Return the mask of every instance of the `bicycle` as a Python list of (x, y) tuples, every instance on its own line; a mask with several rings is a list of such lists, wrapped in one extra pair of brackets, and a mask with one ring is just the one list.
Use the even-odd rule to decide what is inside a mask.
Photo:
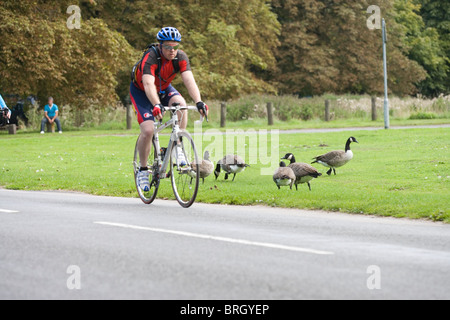
[[(178, 116), (178, 111), (189, 110), (199, 110), (194, 106), (189, 106), (183, 107), (176, 103), (169, 107), (163, 107), (163, 112), (170, 111), (172, 116), (170, 120), (163, 124), (161, 119), (160, 123), (155, 122), (155, 130), (153, 138), (152, 145), (147, 165), (142, 166), (140, 162), (138, 147), (140, 136), (138, 137), (134, 153), (134, 175), (136, 188), (140, 198), (147, 205), (153, 203), (156, 198), (159, 188), (161, 180), (165, 179), (170, 177), (174, 194), (179, 204), (184, 208), (188, 208), (192, 206), (196, 199), (198, 191), (200, 178), (199, 173), (199, 159), (194, 141), (189, 133), (180, 129), (179, 124), (181, 121)], [(137, 175), (141, 167), (148, 167), (150, 175), (150, 191), (145, 191), (141, 189), (138, 182)], [(169, 127), (172, 127), (172, 133), (167, 148), (161, 148), (159, 140), (159, 133)], [(181, 148), (185, 157), (186, 163), (180, 163), (178, 148)], [(169, 172), (166, 171), (170, 168)]]

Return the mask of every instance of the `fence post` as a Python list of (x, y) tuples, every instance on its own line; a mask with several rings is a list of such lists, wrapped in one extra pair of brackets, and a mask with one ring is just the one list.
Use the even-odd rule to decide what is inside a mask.
[(11, 135), (15, 135), (17, 132), (17, 128), (16, 124), (10, 124), (8, 128), (9, 134)]
[(221, 110), (220, 127), (222, 128), (226, 127), (226, 107), (227, 109), (226, 103), (222, 102), (221, 105)]
[(372, 97), (371, 100), (372, 104), (371, 102), (372, 110), (372, 121), (376, 121), (377, 119), (376, 101), (377, 99), (376, 97)]
[(83, 123), (83, 114), (81, 109), (79, 107), (76, 111), (75, 119), (76, 124), (75, 124), (79, 129)]
[(132, 128), (132, 109), (130, 104), (127, 104), (126, 109), (126, 118), (127, 126), (127, 130), (131, 130)]
[(325, 121), (328, 122), (330, 121), (330, 102), (329, 100), (325, 100)]
[(55, 123), (49, 124), (51, 123), (47, 123), (46, 128), (47, 128), (47, 132), (50, 133), (55, 133)]
[(273, 104), (274, 103), (271, 102), (267, 103), (267, 107), (268, 121), (268, 125), (271, 126), (274, 124), (273, 115)]

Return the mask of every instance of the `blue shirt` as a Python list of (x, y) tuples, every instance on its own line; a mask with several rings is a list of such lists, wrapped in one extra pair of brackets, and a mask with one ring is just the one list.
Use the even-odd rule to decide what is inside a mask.
[(5, 102), (0, 94), (0, 109), (8, 109)]
[(51, 108), (48, 106), (50, 105), (46, 105), (44, 110), (46, 111), (44, 112), (47, 112), (48, 117), (51, 118), (55, 117), (56, 113), (57, 110), (58, 112), (58, 106), (54, 104), (53, 104)]

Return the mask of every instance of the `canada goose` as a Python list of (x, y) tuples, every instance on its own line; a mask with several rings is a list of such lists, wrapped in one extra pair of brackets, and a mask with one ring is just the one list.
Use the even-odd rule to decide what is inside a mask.
[[(214, 165), (210, 160), (210, 156), (209, 151), (205, 151), (203, 159), (199, 167), (199, 173), (200, 177), (203, 181), (203, 185), (204, 184), (205, 178), (212, 174), (214, 170)], [(197, 164), (193, 163), (191, 165), (192, 170), (194, 173), (190, 173), (191, 178), (195, 178), (194, 174), (196, 165)]]
[(335, 151), (330, 152), (321, 156), (316, 157), (312, 163), (318, 163), (331, 169), (326, 174), (331, 175), (333, 171), (336, 176), (336, 169), (343, 166), (353, 159), (353, 153), (350, 148), (351, 142), (360, 143), (354, 137), (350, 137), (347, 141), (345, 151), (341, 150)]
[(230, 174), (234, 174), (232, 182), (233, 181), (234, 181), (237, 173), (239, 173), (245, 170), (250, 165), (245, 164), (244, 160), (239, 156), (237, 155), (227, 155), (222, 159), (217, 162), (216, 169), (214, 172), (216, 179), (219, 177), (221, 169), (225, 171), (226, 172), (225, 179), (226, 180), (228, 180)]
[(304, 163), (297, 163), (295, 158), (292, 153), (288, 153), (282, 159), (290, 160), (291, 164), (289, 166), (293, 171), (296, 177), (295, 186), (298, 191), (298, 184), (302, 184), (307, 183), (307, 184), (311, 192), (311, 187), (310, 182), (312, 179), (317, 178), (323, 174), (318, 172), (315, 168), (308, 164)]
[(291, 168), (286, 166), (286, 164), (282, 161), (280, 164), (280, 166), (275, 172), (273, 176), (273, 180), (279, 189), (281, 189), (281, 186), (290, 186), (291, 191), (293, 186), (296, 180), (296, 177), (294, 172)]

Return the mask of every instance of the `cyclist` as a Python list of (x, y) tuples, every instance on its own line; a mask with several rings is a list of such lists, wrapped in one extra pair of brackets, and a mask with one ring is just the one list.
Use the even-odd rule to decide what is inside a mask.
[[(162, 106), (170, 106), (174, 103), (178, 103), (182, 106), (186, 106), (186, 101), (181, 95), (171, 84), (177, 74), (181, 72), (181, 77), (191, 97), (196, 104), (199, 111), (202, 115), (207, 115), (209, 107), (201, 100), (201, 95), (190, 67), (189, 59), (185, 52), (179, 49), (182, 36), (176, 28), (166, 27), (160, 30), (157, 35), (158, 45), (150, 46), (133, 70), (132, 81), (130, 88), (130, 97), (140, 125), (141, 133), (138, 144), (139, 154), (142, 166), (147, 163), (152, 144), (154, 129), (154, 122), (163, 119)], [(148, 167), (141, 167), (137, 177), (140, 188), (144, 191), (149, 191), (150, 187)], [(187, 110), (179, 113), (181, 121), (180, 128), (184, 130), (187, 125)], [(183, 166), (186, 162), (182, 149), (178, 147), (178, 158)]]
[(11, 118), (11, 112), (9, 108), (7, 106), (1, 95), (0, 96), (0, 111), (3, 115), (3, 112), (8, 120), (9, 119)]

